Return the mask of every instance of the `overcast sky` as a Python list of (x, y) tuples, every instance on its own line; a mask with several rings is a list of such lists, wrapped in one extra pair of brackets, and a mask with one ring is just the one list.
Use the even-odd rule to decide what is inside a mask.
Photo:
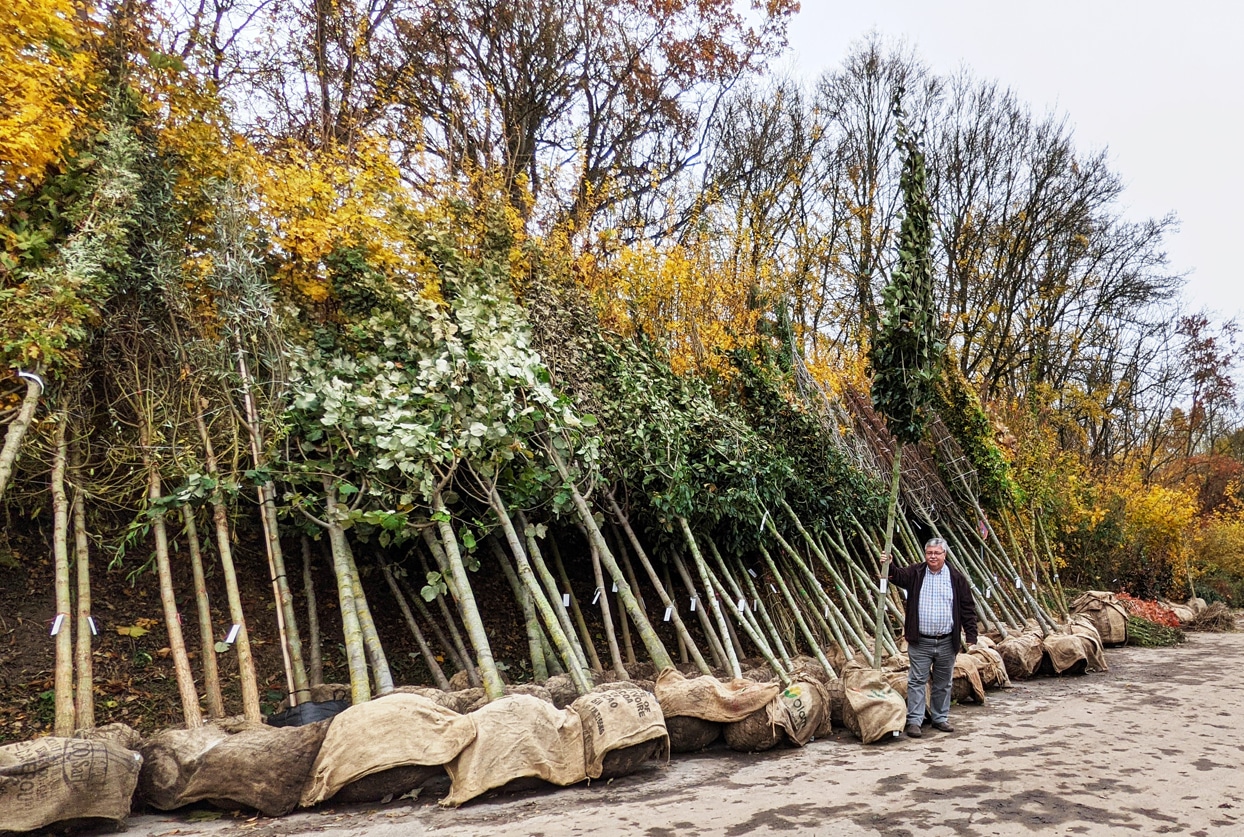
[(1020, 2), (1001, 0), (805, 0), (791, 27), (792, 74), (809, 79), (838, 66), (851, 46), (874, 30), (888, 40), (904, 39), (936, 74), (946, 75), (965, 65), (977, 78), (998, 80), (1039, 112), (1066, 113), (1082, 150), (1107, 149), (1113, 167), (1127, 185), (1123, 197), (1126, 215), (1135, 220), (1175, 212), (1181, 229), (1167, 239), (1167, 251), (1172, 269), (1188, 274), (1185, 295), (1191, 307), (1209, 309), (1222, 318), (1244, 315), (1244, 96), (1244, 3), (1222, 1), (1096, 0)]

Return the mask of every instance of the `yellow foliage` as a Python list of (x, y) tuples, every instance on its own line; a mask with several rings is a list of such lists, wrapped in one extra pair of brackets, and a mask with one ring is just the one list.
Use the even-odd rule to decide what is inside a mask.
[(83, 124), (88, 110), (81, 100), (90, 93), (91, 56), (80, 48), (87, 25), (73, 0), (6, 0), (4, 13), (0, 17), (0, 197), (38, 183), (46, 166), (59, 160), (70, 137)]
[(238, 152), (249, 170), (248, 180), (256, 184), (260, 214), (279, 262), (275, 279), (313, 303), (325, 301), (330, 292), (324, 259), (338, 248), (357, 248), (365, 253), (368, 263), (376, 269), (394, 274), (417, 257), (409, 245), (408, 202), (398, 169), (378, 142), (361, 142), (349, 150), (338, 147), (315, 151), (295, 146), (264, 156), (248, 146), (239, 145)]
[(661, 250), (645, 243), (621, 250), (608, 268), (584, 271), (584, 277), (606, 327), (628, 336), (641, 331), (657, 339), (667, 348), (673, 368), (680, 373), (694, 369), (724, 371), (727, 365), (718, 352), (751, 345), (762, 311), (749, 303), (758, 284), (763, 286), (767, 277), (725, 270), (706, 255), (677, 246)]

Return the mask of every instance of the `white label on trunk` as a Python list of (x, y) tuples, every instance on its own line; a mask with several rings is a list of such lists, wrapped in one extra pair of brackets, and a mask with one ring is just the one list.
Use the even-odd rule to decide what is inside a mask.
[(745, 598), (740, 598), (737, 603), (737, 610), (741, 613), (747, 611), (747, 603)]
[(763, 530), (766, 522), (768, 518), (769, 514), (768, 510), (766, 509), (762, 517), (758, 531)]
[(240, 629), (240, 624), (233, 624), (225, 640), (226, 644), (233, 644), (238, 636)]
[(882, 594), (886, 593), (888, 589), (888, 578), (881, 578), (880, 581), (880, 590)]
[(617, 594), (618, 590), (618, 586), (616, 580), (612, 585), (612, 592)]
[(65, 619), (65, 614), (61, 613), (58, 613), (55, 618), (50, 630), (50, 635), (55, 636), (59, 633)]
[(594, 597), (592, 601), (592, 605), (596, 605), (600, 597), (603, 588), (598, 587), (596, 589)]
[(1023, 589), (1023, 584), (1021, 578), (1017, 574), (1015, 581), (1016, 589)]
[(750, 575), (754, 578), (758, 578), (757, 574), (754, 569), (750, 568), (749, 567), (748, 571)]
[(753, 602), (752, 607), (753, 611), (757, 611), (759, 608), (759, 603), (758, 599), (754, 599)]
[(771, 583), (769, 585), (771, 589), (772, 592), (776, 595), (778, 591), (777, 591), (775, 586)]
[(992, 588), (987, 588), (985, 592), (985, 596), (987, 599), (992, 597), (991, 596)]
[(570, 607), (570, 597), (569, 593), (563, 593), (562, 599), (563, 607)]
[(1053, 580), (1056, 582), (1060, 581), (1059, 580), (1059, 576), (1056, 572), (1053, 576)]
[(92, 636), (97, 636), (98, 632), (97, 625), (93, 617), (87, 617), (88, 624), (90, 628)]
[(827, 618), (828, 618), (829, 614), (829, 606), (827, 602), (824, 606), (824, 611), (823, 616)]
[(690, 608), (691, 612), (695, 612), (697, 605), (697, 597), (692, 596), (690, 600)]
[(669, 622), (672, 615), (673, 609), (672, 605), (666, 608), (663, 621)]

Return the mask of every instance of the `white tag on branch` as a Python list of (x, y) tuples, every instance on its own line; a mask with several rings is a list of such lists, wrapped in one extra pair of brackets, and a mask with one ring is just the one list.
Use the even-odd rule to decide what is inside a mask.
[(98, 636), (98, 631), (96, 622), (93, 617), (87, 617), (88, 624), (91, 632), (92, 636)]
[(1015, 584), (1017, 590), (1023, 589), (1023, 584), (1021, 578), (1017, 575), (1015, 579)]
[(671, 605), (666, 608), (663, 621), (667, 622), (670, 621), (673, 611), (673, 606)]
[(759, 608), (759, 603), (758, 599), (754, 599), (753, 602), (752, 607), (753, 611), (757, 611)]
[(986, 589), (985, 594), (985, 598), (991, 598), (992, 588), (992, 587)]
[(757, 578), (758, 576), (755, 570), (751, 568), (748, 568), (748, 572), (751, 576), (753, 578)]
[(690, 600), (690, 608), (691, 612), (695, 612), (697, 605), (697, 597), (693, 596)]
[(747, 604), (746, 599), (740, 598), (737, 603), (736, 609), (741, 613), (747, 611)]
[(769, 585), (770, 587), (772, 592), (776, 595), (778, 592), (775, 586), (771, 583)]
[(50, 630), (50, 636), (57, 636), (61, 629), (65, 619), (65, 614), (61, 613), (57, 613)]
[(570, 593), (563, 593), (562, 600), (563, 607), (570, 607)]
[(618, 586), (616, 580), (612, 585), (612, 592), (617, 594), (618, 590)]
[(240, 624), (233, 624), (225, 640), (226, 644), (233, 644), (238, 636), (240, 629)]
[(880, 581), (880, 590), (882, 594), (886, 593), (888, 589), (888, 578), (881, 578)]
[(824, 611), (823, 616), (826, 618), (830, 617), (829, 616), (829, 605), (827, 602), (824, 606)]
[(758, 531), (763, 530), (766, 522), (767, 522), (769, 514), (768, 510), (766, 509), (762, 517), (762, 519), (758, 528)]
[(591, 605), (596, 605), (598, 602), (603, 589), (604, 588), (598, 587), (595, 592)]

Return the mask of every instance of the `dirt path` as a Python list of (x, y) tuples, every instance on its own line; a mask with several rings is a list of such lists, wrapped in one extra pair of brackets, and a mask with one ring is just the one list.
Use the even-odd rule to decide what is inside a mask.
[(1108, 652), (1110, 672), (1066, 679), (1038, 679), (990, 696), (986, 706), (955, 707), (951, 714), (958, 731), (864, 747), (844, 731), (801, 749), (746, 756), (718, 748), (609, 783), (483, 798), (456, 811), (439, 809), (433, 800), (399, 801), (384, 805), (330, 807), (277, 820), (224, 818), (210, 822), (191, 822), (186, 813), (132, 818), (126, 837), (177, 835), (240, 837), (313, 834), (322, 837), (417, 837), (421, 835), (627, 835), (695, 837), (702, 835), (983, 835), (1244, 835), (1244, 709), (1244, 634), (1195, 634), (1180, 649), (1119, 649)]

